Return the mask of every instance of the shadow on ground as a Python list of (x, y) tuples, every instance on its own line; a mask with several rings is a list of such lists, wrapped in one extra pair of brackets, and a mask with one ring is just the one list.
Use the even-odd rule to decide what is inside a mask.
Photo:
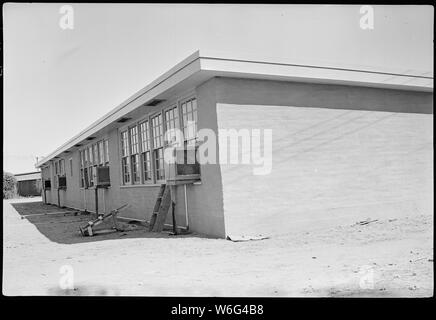
[(79, 286), (72, 289), (62, 289), (58, 287), (53, 287), (48, 290), (48, 294), (52, 296), (120, 296), (120, 290), (114, 287), (112, 288), (95, 285), (93, 286)]
[[(95, 219), (95, 215), (78, 211), (70, 208), (60, 208), (56, 206), (44, 204), (43, 202), (28, 202), (26, 203), (12, 203), (13, 208), (18, 212), (22, 219), (26, 219), (36, 227), (38, 231), (51, 241), (63, 244), (70, 244), (92, 242), (116, 239), (139, 238), (167, 238), (172, 239), (184, 237), (200, 237), (197, 234), (171, 235), (167, 232), (157, 233), (148, 232), (146, 227), (136, 221), (119, 221), (118, 224), (126, 231), (117, 231), (109, 233), (87, 237), (81, 235), (79, 227), (86, 225), (87, 222)], [(112, 221), (105, 222), (96, 227), (97, 230), (112, 228)]]
[(357, 286), (349, 285), (345, 285), (343, 286), (339, 286), (323, 288), (319, 288), (311, 293), (312, 296), (320, 297), (343, 298), (372, 298), (395, 297), (401, 297), (401, 295), (395, 290), (391, 288), (388, 289), (383, 287), (376, 287), (372, 289), (362, 289)]

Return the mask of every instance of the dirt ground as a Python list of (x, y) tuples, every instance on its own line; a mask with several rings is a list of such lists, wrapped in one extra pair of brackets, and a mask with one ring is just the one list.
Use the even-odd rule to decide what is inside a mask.
[[(403, 214), (362, 224), (338, 224), (332, 227), (320, 224), (308, 229), (257, 241), (235, 242), (227, 240), (205, 238), (195, 234), (174, 236), (165, 233), (159, 234), (149, 233), (139, 226), (130, 231), (113, 233), (94, 237), (81, 237), (77, 228), (89, 220), (91, 216), (62, 213), (70, 210), (42, 204), (39, 198), (3, 201), (3, 294), (8, 296), (25, 295), (93, 295), (158, 296), (256, 296), (361, 297), (427, 297), (433, 295), (433, 216), (419, 213)], [(61, 289), (66, 268), (73, 271), (74, 289)], [(55, 213), (60, 214), (40, 215), (48, 212)]]

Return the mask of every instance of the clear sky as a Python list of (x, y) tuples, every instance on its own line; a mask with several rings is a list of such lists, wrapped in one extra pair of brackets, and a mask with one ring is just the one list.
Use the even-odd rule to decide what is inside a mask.
[(374, 6), (374, 29), (361, 30), (359, 23), (361, 17), (360, 6), (302, 5), (246, 5), (74, 4), (74, 29), (62, 29), (59, 25), (61, 4), (33, 4), (7, 4), (3, 6), (4, 22), (4, 148), (3, 152), (4, 170), (14, 173), (34, 171), (35, 159), (48, 154), (93, 122), (173, 66), (198, 49), (253, 54), (264, 56), (326, 61), (410, 70), (433, 71), (433, 8), (429, 6)]

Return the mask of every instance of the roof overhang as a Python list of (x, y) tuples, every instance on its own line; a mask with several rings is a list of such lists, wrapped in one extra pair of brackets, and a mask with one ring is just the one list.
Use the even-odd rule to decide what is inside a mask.
[(16, 174), (14, 175), (17, 181), (23, 181), (32, 180), (36, 180), (41, 179), (41, 172), (30, 172), (32, 173), (28, 173)]
[(322, 62), (290, 61), (283, 59), (248, 56), (230, 56), (222, 53), (197, 51), (172, 68), (148, 85), (130, 97), (108, 113), (96, 121), (36, 164), (37, 168), (42, 166), (54, 158), (85, 143), (88, 137), (106, 132), (119, 125), (118, 120), (143, 107), (154, 99), (167, 99), (177, 93), (199, 85), (213, 77), (227, 77), (315, 83), (337, 84), (416, 91), (433, 92), (433, 73), (428, 71), (395, 70), (377, 67), (341, 65)]

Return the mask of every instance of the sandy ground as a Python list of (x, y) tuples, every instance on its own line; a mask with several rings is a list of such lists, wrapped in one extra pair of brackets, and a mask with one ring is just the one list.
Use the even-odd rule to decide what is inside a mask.
[[(26, 215), (45, 212), (58, 212), (60, 208), (34, 203), (41, 198), (3, 201), (4, 240), (3, 245), (3, 294), (8, 296), (23, 295), (120, 295), (163, 296), (302, 296), (317, 297), (321, 296), (344, 297), (427, 297), (433, 295), (433, 216), (417, 213), (382, 219), (363, 225), (353, 223), (326, 227), (320, 224), (306, 230), (278, 236), (258, 241), (236, 242), (219, 239), (210, 239), (194, 235), (175, 236), (149, 233), (139, 227), (133, 231), (115, 233), (83, 239), (78, 233), (78, 226), (89, 220), (89, 216), (71, 215), (30, 216), (22, 220), (21, 215)], [(74, 289), (61, 289), (60, 284), (64, 283), (65, 270), (73, 271)]]

